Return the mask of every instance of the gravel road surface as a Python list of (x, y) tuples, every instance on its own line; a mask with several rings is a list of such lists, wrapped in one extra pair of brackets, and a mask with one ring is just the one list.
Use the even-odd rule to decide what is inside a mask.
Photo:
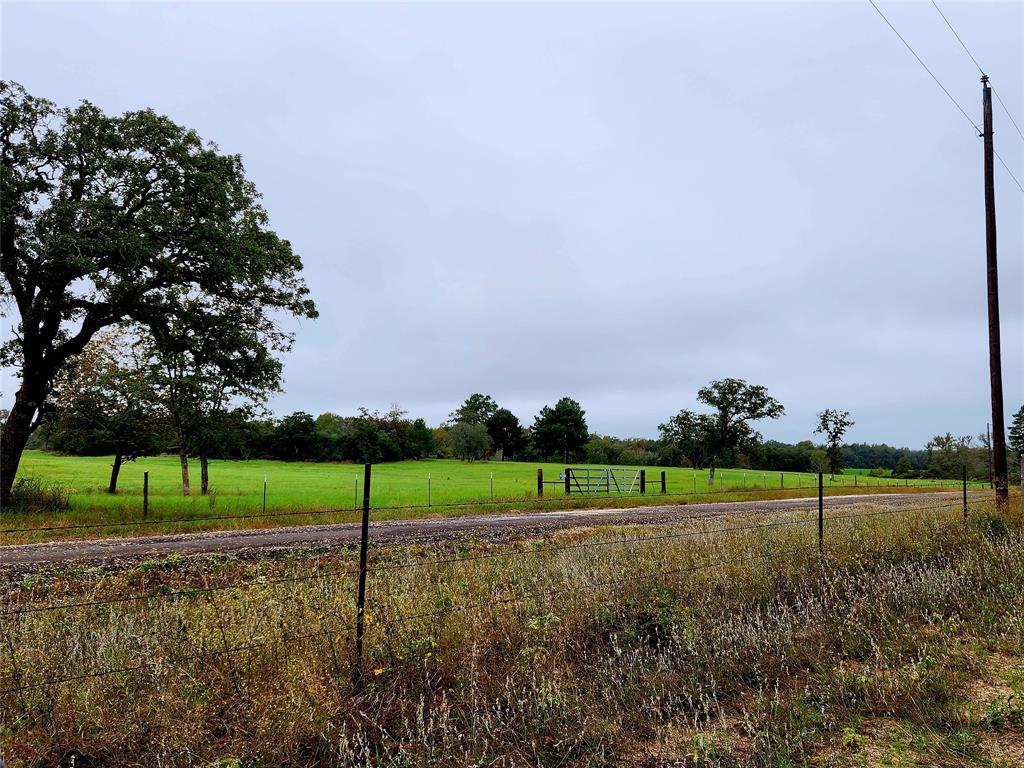
[[(170, 555), (230, 554), (246, 556), (270, 554), (300, 548), (349, 547), (358, 545), (360, 533), (359, 524), (316, 525), (89, 540), (78, 540), (0, 547), (0, 568), (19, 571), (36, 567), (68, 563), (127, 563)], [(527, 537), (567, 528), (606, 525), (663, 524), (726, 514), (769, 514), (787, 511), (816, 508), (817, 498), (707, 503), (611, 509), (590, 509), (502, 514), (484, 514), (445, 518), (429, 518), (371, 523), (370, 537), (373, 543), (420, 543), (464, 539), (506, 540)], [(826, 515), (837, 509), (883, 503), (887, 506), (928, 506), (942, 500), (960, 498), (958, 493), (938, 492), (905, 494), (872, 494), (826, 497)]]

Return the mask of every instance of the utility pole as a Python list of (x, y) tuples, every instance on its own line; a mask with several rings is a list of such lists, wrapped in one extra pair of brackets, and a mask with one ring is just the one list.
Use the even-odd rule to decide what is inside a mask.
[(1004, 424), (1000, 337), (994, 178), (994, 158), (992, 108), (992, 97), (987, 75), (982, 74), (981, 80), (983, 87), (983, 127), (986, 245), (989, 343), (991, 404), (992, 408), (992, 450), (993, 476), (997, 500), (1000, 505), (1004, 505), (1008, 497), (1008, 478)]

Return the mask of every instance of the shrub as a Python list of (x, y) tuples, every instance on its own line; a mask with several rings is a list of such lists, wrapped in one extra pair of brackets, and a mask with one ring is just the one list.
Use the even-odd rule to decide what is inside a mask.
[(70, 489), (65, 486), (54, 484), (48, 486), (35, 477), (24, 477), (18, 479), (13, 486), (11, 507), (12, 511), (49, 513), (70, 510)]

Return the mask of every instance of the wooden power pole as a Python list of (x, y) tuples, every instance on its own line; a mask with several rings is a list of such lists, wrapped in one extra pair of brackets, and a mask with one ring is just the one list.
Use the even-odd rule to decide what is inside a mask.
[(982, 75), (983, 93), (983, 132), (986, 240), (988, 311), (991, 404), (992, 408), (992, 455), (994, 484), (998, 502), (1003, 505), (1008, 497), (1008, 479), (1004, 424), (1000, 336), (994, 179), (994, 160), (992, 106), (992, 97), (987, 75)]

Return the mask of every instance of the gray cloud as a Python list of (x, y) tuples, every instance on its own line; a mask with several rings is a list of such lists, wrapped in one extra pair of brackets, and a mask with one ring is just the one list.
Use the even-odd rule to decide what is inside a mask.
[[(787, 404), (787, 417), (764, 428), (768, 435), (793, 440), (808, 437), (816, 409), (848, 407), (859, 421), (851, 439), (920, 444), (937, 431), (978, 433), (988, 419), (981, 148), (971, 129), (867, 4), (32, 4), (3, 4), (3, 75), (63, 105), (86, 97), (110, 112), (151, 105), (243, 157), (277, 228), (301, 253), (322, 317), (300, 327), (275, 410), (343, 411), (398, 402), (417, 415), (439, 421), (470, 391), (488, 391), (528, 421), (541, 405), (567, 393), (581, 399), (595, 430), (647, 436), (709, 379), (737, 375), (769, 386)], [(1018, 117), (1024, 116), (1021, 51), (1024, 10), (1020, 4), (948, 4), (947, 10)], [(998, 168), (1005, 385), (1008, 409), (1024, 400), (1022, 194)], [(886, 11), (965, 107), (981, 120), (977, 75), (932, 8), (925, 4), (885, 4)], [(997, 144), (1007, 162), (1024, 180), (1024, 146), (1002, 114), (997, 114)]]

